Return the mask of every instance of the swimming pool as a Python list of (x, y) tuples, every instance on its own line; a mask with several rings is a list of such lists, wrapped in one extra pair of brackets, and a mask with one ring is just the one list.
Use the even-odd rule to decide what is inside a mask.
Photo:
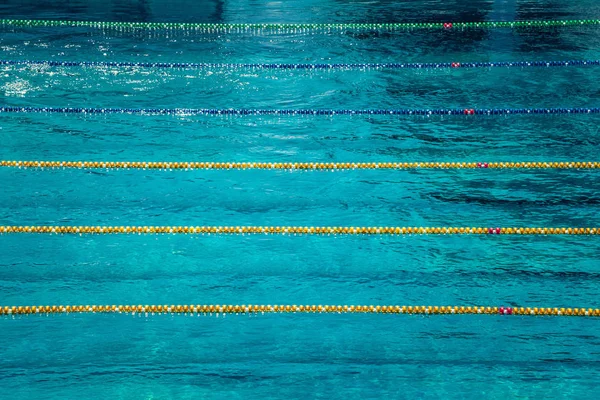
[[(0, 65), (1, 106), (20, 109), (0, 112), (0, 160), (108, 162), (339, 163), (565, 162), (598, 161), (600, 115), (596, 113), (505, 113), (498, 115), (285, 114), (158, 112), (130, 113), (134, 109), (288, 110), (465, 110), (598, 108), (600, 65), (464, 67), (465, 63), (600, 60), (599, 26), (514, 29), (454, 29), (340, 30), (284, 29), (205, 33), (190, 29), (153, 29), (2, 26), (0, 59), (101, 63), (88, 66), (34, 64)], [(1, 315), (0, 398), (340, 398), (410, 397), (425, 398), (591, 398), (600, 361), (598, 319), (485, 315), (410, 315), (302, 313), (202, 316), (86, 313), (51, 315)], [(502, 235), (450, 234), (292, 234), (1, 234), (0, 279), (2, 305), (141, 304), (482, 305), (496, 307), (597, 307), (599, 238), (591, 235)], [(569, 168), (527, 169), (472, 168), (356, 169), (305, 171), (285, 169), (207, 170), (153, 169), (145, 168), (0, 168), (0, 226), (429, 227), (598, 227), (598, 170)], [(134, 5), (120, 2), (76, 1), (53, 3), (10, 1), (0, 5), (1, 18), (20, 19), (235, 23), (239, 22), (310, 23), (574, 20), (600, 16), (600, 6), (593, 1), (481, 1), (351, 2), (305, 0), (301, 2), (147, 2)], [(409, 68), (366, 66), (312, 69), (265, 68), (243, 64), (448, 63), (450, 67)], [(106, 62), (236, 64), (221, 66), (112, 66)], [(48, 112), (47, 107), (70, 108), (69, 112)], [(106, 112), (73, 112), (84, 107)]]

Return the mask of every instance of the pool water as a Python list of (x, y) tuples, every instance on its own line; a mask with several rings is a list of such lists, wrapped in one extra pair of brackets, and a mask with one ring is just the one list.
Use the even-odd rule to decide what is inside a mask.
[[(600, 357), (600, 331), (597, 318), (288, 314), (248, 316), (201, 316), (68, 314), (0, 318), (0, 399), (328, 398), (591, 398), (596, 391)], [(600, 239), (588, 236), (430, 236), (360, 237), (338, 236), (111, 236), (5, 235), (0, 236), (0, 304), (373, 304), (598, 307)], [(29, 170), (1, 168), (0, 225), (73, 225), (540, 226), (599, 227), (598, 170), (443, 170), (308, 172), (268, 171)], [(310, 162), (457, 161), (599, 161), (600, 115), (526, 116), (178, 116), (0, 113), (0, 160)], [(127, 67), (62, 67), (0, 66), (0, 102), (6, 106), (303, 109), (570, 107), (599, 107), (600, 67), (430, 69), (424, 70), (259, 70), (246, 68), (170, 69)], [(256, 63), (450, 62), (567, 60), (600, 59), (599, 27), (477, 30), (432, 30), (385, 32), (289, 32), (213, 33), (46, 27), (3, 29), (0, 36), (1, 60), (33, 60)], [(43, 2), (9, 0), (0, 4), (0, 18), (118, 21), (237, 22), (399, 22), (582, 19), (600, 16), (598, 1), (492, 0), (356, 1), (148, 1), (144, 2), (96, 1)]]

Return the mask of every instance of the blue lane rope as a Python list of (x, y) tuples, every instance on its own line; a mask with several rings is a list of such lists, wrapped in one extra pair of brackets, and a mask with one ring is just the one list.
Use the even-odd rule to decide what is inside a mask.
[(460, 109), (456, 108), (450, 109), (232, 109), (162, 108), (90, 108), (68, 107), (21, 107), (1, 106), (0, 113), (59, 113), (82, 114), (121, 114), (144, 115), (219, 115), (228, 116), (261, 115), (289, 116), (304, 115), (320, 115), (324, 116), (345, 115), (469, 115), (543, 115), (596, 114), (600, 113), (600, 108), (596, 107), (592, 108), (498, 108)]
[(304, 70), (360, 69), (438, 69), (461, 68), (526, 67), (558, 67), (581, 66), (600, 66), (600, 60), (576, 60), (554, 61), (525, 61), (503, 62), (464, 62), (420, 63), (319, 63), (315, 64), (301, 63), (206, 63), (188, 63), (139, 62), (83, 61), (28, 60), (0, 60), (0, 65), (32, 66), (69, 67), (129, 67), (175, 69), (282, 69), (291, 70), (295, 69)]

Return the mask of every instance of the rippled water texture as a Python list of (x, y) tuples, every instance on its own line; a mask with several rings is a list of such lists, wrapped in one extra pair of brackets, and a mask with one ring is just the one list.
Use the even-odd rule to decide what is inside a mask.
[[(97, 315), (0, 317), (0, 399), (323, 398), (594, 398), (600, 364), (600, 320), (584, 318), (539, 318), (486, 316), (284, 315), (208, 317)], [(0, 304), (376, 304), (598, 307), (600, 238), (582, 236), (398, 237), (152, 236), (0, 236)], [(600, 226), (599, 171), (457, 170), (309, 172), (259, 171), (105, 171), (0, 169), (0, 225), (159, 225), (514, 226)], [(380, 116), (190, 116), (21, 114), (0, 114), (0, 160), (345, 162), (410, 161), (599, 161), (599, 115), (402, 117)], [(0, 102), (6, 106), (325, 109), (418, 108), (599, 107), (600, 67), (490, 68), (427, 70), (259, 70), (246, 68), (168, 69), (129, 67), (4, 66), (0, 66)], [(3, 29), (0, 35), (1, 60), (38, 60), (228, 63), (346, 63), (522, 61), (600, 59), (600, 27), (372, 32), (255, 32), (240, 34), (46, 27)], [(423, 22), (599, 18), (600, 5), (596, 0), (450, 1), (144, 1), (8, 1), (0, 3), (0, 18), (63, 19), (110, 21), (250, 22)]]

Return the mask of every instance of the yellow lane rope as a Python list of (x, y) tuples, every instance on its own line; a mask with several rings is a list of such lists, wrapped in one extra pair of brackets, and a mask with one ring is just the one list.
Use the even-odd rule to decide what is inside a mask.
[(416, 314), (420, 315), (463, 314), (508, 315), (543, 316), (581, 316), (600, 317), (600, 308), (565, 308), (529, 307), (451, 306), (428, 306), (372, 305), (366, 306), (356, 305), (66, 305), (68, 306), (58, 305), (34, 306), (0, 306), (0, 315), (56, 314), (77, 313), (103, 313), (107, 314), (124, 313), (181, 314), (236, 314), (281, 313), (325, 313), (348, 314)]
[(0, 167), (19, 168), (27, 169), (50, 168), (77, 169), (119, 169), (184, 170), (321, 170), (340, 170), (391, 169), (475, 169), (479, 168), (500, 169), (600, 169), (600, 162), (593, 161), (543, 162), (524, 162), (520, 161), (502, 162), (123, 162), (101, 161), (10, 161), (4, 160), (0, 162)]
[(206, 234), (239, 235), (252, 234), (301, 235), (403, 235), (409, 234), (430, 235), (568, 235), (600, 235), (600, 227), (366, 227), (300, 226), (0, 226), (0, 234), (110, 234), (114, 235), (131, 234)]

